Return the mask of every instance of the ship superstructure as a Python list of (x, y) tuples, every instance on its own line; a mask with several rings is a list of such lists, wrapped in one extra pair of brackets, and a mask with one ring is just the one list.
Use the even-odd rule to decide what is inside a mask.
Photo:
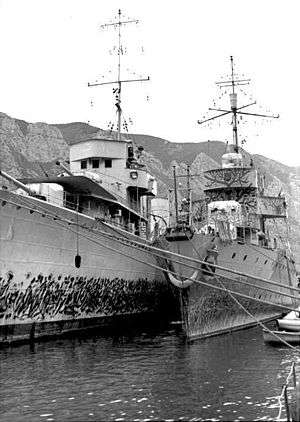
[[(62, 170), (68, 170), (55, 177), (47, 177), (19, 180), (33, 192), (46, 201), (78, 211), (84, 214), (120, 228), (121, 229), (145, 238), (149, 235), (148, 221), (151, 213), (149, 198), (156, 196), (157, 184), (155, 179), (147, 170), (145, 165), (141, 163), (140, 158), (142, 147), (135, 148), (130, 140), (123, 139), (119, 140), (100, 132), (76, 142), (70, 147), (70, 170), (66, 169), (64, 164)], [(24, 194), (24, 190), (20, 187), (18, 194)]]
[[(233, 145), (228, 146), (222, 158), (222, 167), (204, 171), (205, 180), (204, 199), (192, 205), (190, 194), (179, 210), (177, 197), (175, 193), (173, 225), (166, 230), (165, 239), (169, 250), (195, 260), (192, 268), (188, 268), (183, 257), (168, 263), (168, 279), (175, 285), (182, 288), (182, 312), (186, 333), (190, 338), (207, 336), (244, 327), (276, 316), (296, 303), (297, 279), (294, 261), (288, 244), (283, 244), (280, 236), (275, 236), (273, 231), (269, 229), (268, 222), (282, 221), (286, 226), (286, 200), (280, 193), (276, 196), (268, 196), (265, 191), (264, 178), (255, 167), (252, 158), (244, 156), (238, 142), (237, 119), (238, 114), (246, 115), (265, 116), (254, 113), (246, 113), (243, 109), (253, 103), (238, 108), (236, 86), (249, 82), (246, 80), (236, 80), (233, 67), (233, 59), (231, 56), (231, 79), (221, 83), (232, 88), (230, 95), (230, 109), (215, 109), (222, 113), (200, 122), (200, 124), (228, 114), (232, 114)], [(174, 174), (174, 192), (176, 192), (176, 174)], [(188, 169), (187, 180), (191, 178)]]

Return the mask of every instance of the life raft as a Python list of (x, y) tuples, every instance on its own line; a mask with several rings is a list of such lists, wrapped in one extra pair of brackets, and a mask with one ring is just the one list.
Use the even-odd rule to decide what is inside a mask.
[(196, 279), (198, 275), (199, 270), (196, 270), (192, 275), (191, 277), (187, 278), (184, 280), (179, 279), (172, 274), (168, 271), (167, 270), (168, 277), (171, 283), (175, 286), (179, 288), (186, 288), (193, 284)]

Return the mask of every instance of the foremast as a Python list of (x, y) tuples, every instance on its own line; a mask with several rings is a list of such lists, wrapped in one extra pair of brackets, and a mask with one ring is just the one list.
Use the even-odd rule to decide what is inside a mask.
[(114, 22), (104, 24), (100, 26), (101, 29), (114, 28), (118, 28), (118, 44), (117, 53), (118, 57), (117, 72), (117, 80), (113, 81), (109, 81), (100, 83), (88, 83), (88, 87), (100, 86), (107, 85), (117, 85), (117, 88), (113, 89), (115, 96), (116, 103), (115, 103), (117, 115), (117, 138), (119, 142), (121, 139), (121, 133), (122, 113), (121, 102), (122, 84), (126, 83), (139, 82), (149, 81), (150, 77), (134, 79), (122, 79), (121, 74), (121, 56), (123, 55), (124, 49), (122, 43), (122, 32), (121, 30), (123, 26), (131, 24), (136, 24), (140, 21), (135, 19), (129, 20), (122, 20), (122, 13), (120, 8), (118, 11), (118, 17)]

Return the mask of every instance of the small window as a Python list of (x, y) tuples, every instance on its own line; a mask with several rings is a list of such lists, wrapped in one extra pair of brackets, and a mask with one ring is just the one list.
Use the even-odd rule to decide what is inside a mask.
[(87, 161), (86, 160), (82, 160), (81, 163), (81, 169), (87, 169)]
[(259, 258), (258, 256), (256, 259), (256, 262), (258, 262)]
[(92, 159), (92, 168), (99, 168), (99, 161), (100, 163), (99, 159)]
[(264, 264), (267, 264), (268, 260), (265, 260)]
[(244, 262), (246, 260), (247, 256), (246, 254), (243, 258)]
[(232, 260), (236, 255), (235, 251), (232, 255)]
[(112, 166), (112, 160), (110, 159), (106, 159), (104, 160), (105, 164), (105, 168), (111, 168)]

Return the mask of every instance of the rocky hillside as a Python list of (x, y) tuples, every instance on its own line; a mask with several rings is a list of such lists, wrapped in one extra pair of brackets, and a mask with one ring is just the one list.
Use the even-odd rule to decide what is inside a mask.
[[(100, 130), (100, 129), (81, 122), (52, 125), (44, 123), (28, 123), (24, 121), (12, 118), (0, 112), (0, 167), (4, 170), (17, 177), (22, 177), (46, 174), (51, 175), (57, 174), (60, 170), (54, 165), (57, 159), (68, 159), (69, 145), (76, 141)], [(138, 145), (143, 145), (145, 152), (145, 161), (150, 171), (159, 180), (159, 193), (162, 197), (167, 194), (168, 188), (172, 186), (172, 165), (176, 164), (178, 173), (184, 172), (187, 164), (191, 164), (191, 173), (200, 175), (191, 182), (195, 196), (201, 197), (204, 179), (202, 173), (205, 170), (217, 167), (220, 163), (226, 147), (223, 142), (174, 143), (157, 137), (145, 135), (133, 134), (129, 136)], [(295, 250), (300, 264), (300, 168), (290, 167), (260, 155), (254, 155), (253, 159), (256, 166), (265, 174), (268, 193), (276, 195), (281, 191), (286, 195), (289, 207), (289, 219), (292, 233), (292, 243), (297, 246)], [(250, 160), (249, 154), (243, 151), (246, 160)], [(6, 184), (5, 180), (0, 183)]]

